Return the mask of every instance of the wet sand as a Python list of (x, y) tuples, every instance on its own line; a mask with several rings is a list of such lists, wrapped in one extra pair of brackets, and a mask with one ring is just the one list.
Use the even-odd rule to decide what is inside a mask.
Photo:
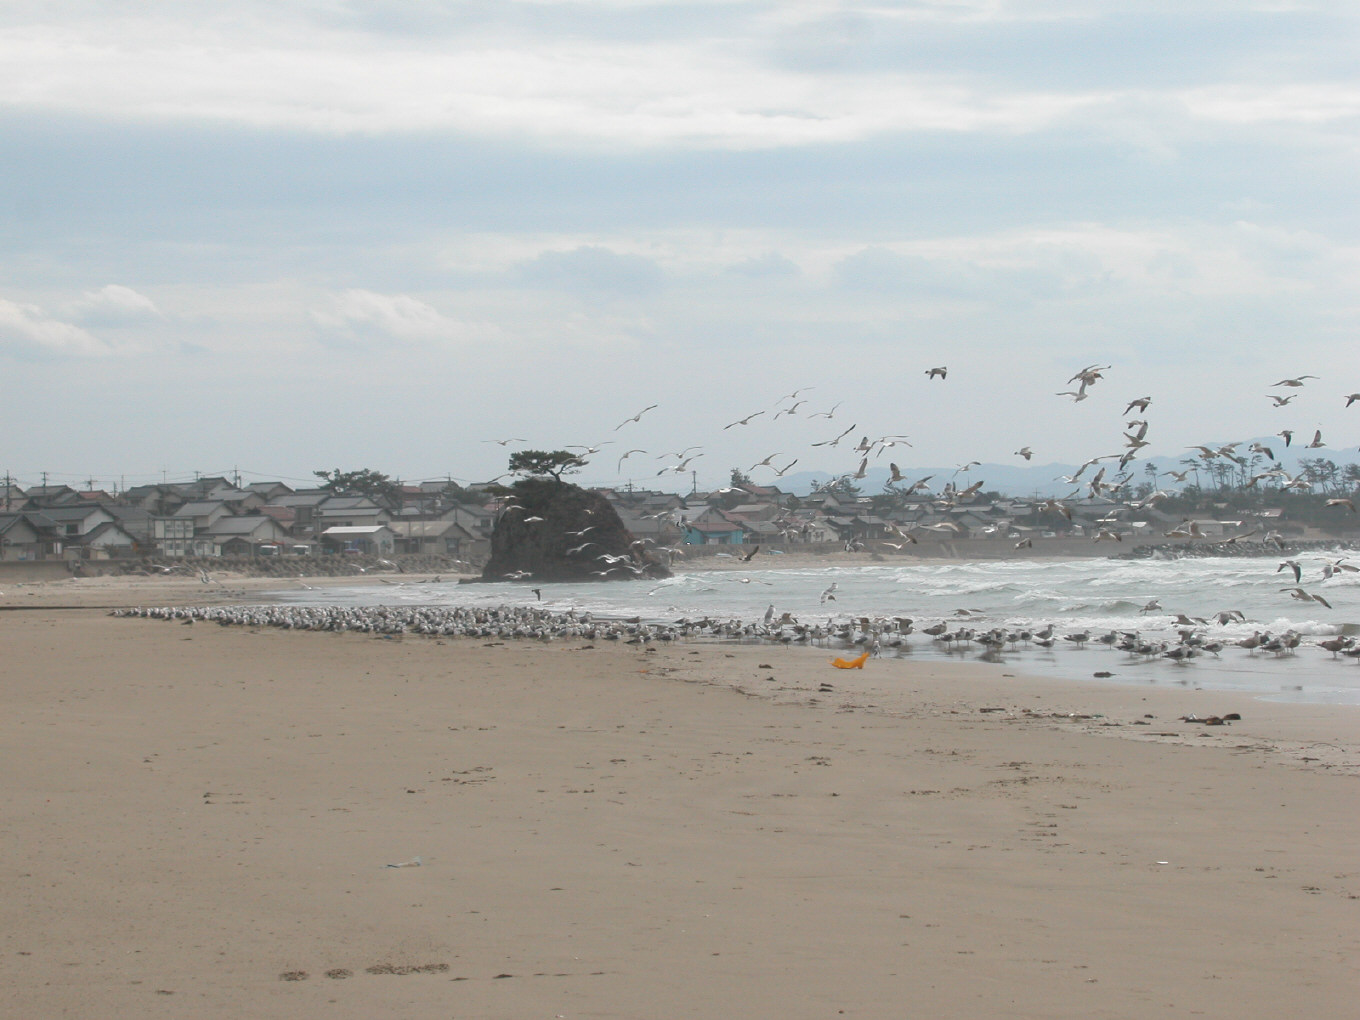
[[(652, 652), (613, 643), (510, 643), (285, 632), (112, 618), (99, 610), (46, 609), (80, 598), (102, 604), (190, 600), (175, 589), (77, 583), (5, 598), (34, 608), (0, 612), (3, 784), (0, 1004), (7, 1016), (292, 1017), (1080, 1017), (1349, 1015), (1360, 969), (1359, 710), (1264, 703), (1221, 692), (1075, 685), (1013, 676), (984, 665), (872, 660), (863, 672), (835, 670), (819, 652), (750, 646), (674, 645)], [(1242, 721), (1214, 728), (1178, 719), (1232, 712)]]

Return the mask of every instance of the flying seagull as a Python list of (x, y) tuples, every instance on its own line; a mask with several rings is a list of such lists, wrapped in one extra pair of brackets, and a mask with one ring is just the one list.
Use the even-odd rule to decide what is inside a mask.
[(643, 415), (652, 409), (656, 408), (658, 405), (654, 404), (646, 407), (634, 415), (626, 419), (614, 428), (614, 432), (620, 429), (625, 425), (631, 422), (638, 422)]
[(727, 430), (738, 425), (746, 426), (755, 417), (765, 414), (764, 409), (753, 413), (743, 418), (726, 425), (723, 430)]
[(1301, 581), (1301, 566), (1296, 560), (1285, 560), (1278, 565), (1277, 569), (1277, 573), (1287, 568), (1291, 569), (1297, 583)]
[(616, 471), (621, 469), (623, 461), (625, 460), (634, 453), (646, 453), (647, 451), (640, 449), (631, 449), (623, 454), (619, 459)]
[(1329, 602), (1323, 597), (1319, 595), (1309, 593), (1299, 587), (1293, 588), (1284, 588), (1279, 590), (1283, 592), (1289, 592), (1294, 599), (1302, 601), (1311, 601), (1318, 602), (1328, 609), (1332, 608)]

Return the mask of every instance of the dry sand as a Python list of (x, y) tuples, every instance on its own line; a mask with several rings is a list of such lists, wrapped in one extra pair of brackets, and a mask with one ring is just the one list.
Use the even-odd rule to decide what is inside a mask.
[[(42, 609), (42, 603), (149, 601), (146, 591), (78, 582), (5, 597), (29, 608), (0, 612), (3, 782), (0, 1014), (7, 1016), (543, 1018), (1353, 1016), (1360, 972), (1360, 714), (1355, 709), (1267, 704), (1220, 692), (1060, 684), (1007, 675), (991, 667), (872, 660), (863, 672), (833, 670), (817, 651), (687, 644), (647, 653), (626, 646), (383, 639), (116, 619), (99, 610)], [(1177, 721), (1187, 713), (1243, 715), (1233, 726), (1207, 727)]]

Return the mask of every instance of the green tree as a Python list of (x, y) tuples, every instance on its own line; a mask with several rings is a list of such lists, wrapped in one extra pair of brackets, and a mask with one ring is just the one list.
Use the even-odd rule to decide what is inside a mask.
[(400, 496), (400, 486), (387, 475), (368, 469), (343, 472), (337, 468), (332, 471), (314, 471), (314, 475), (323, 480), (320, 487), (340, 496), (365, 496), (376, 501), (392, 504), (399, 502)]
[(450, 502), (469, 504), (481, 502), (481, 494), (466, 488), (450, 479), (441, 491), (441, 495)]
[(815, 491), (833, 495), (838, 499), (851, 500), (858, 498), (861, 492), (860, 488), (853, 483), (848, 475), (838, 477), (817, 488)]
[(509, 460), (508, 468), (511, 473), (531, 477), (551, 477), (560, 485), (562, 481), (562, 475), (576, 472), (589, 463), (585, 459), (566, 450), (548, 451), (526, 450), (513, 453)]
[(734, 467), (731, 471), (730, 485), (733, 487), (752, 484), (752, 479), (748, 474)]

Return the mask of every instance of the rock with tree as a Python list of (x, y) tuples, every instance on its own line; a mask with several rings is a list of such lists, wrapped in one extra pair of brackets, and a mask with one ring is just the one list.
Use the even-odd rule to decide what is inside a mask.
[(542, 581), (622, 580), (670, 577), (669, 568), (644, 544), (633, 537), (605, 497), (565, 481), (561, 476), (581, 468), (587, 461), (568, 451), (521, 451), (510, 457), (510, 472), (523, 476), (511, 485), (495, 488), (502, 505), (492, 534), (490, 559), (483, 571), (483, 581), (511, 579)]

